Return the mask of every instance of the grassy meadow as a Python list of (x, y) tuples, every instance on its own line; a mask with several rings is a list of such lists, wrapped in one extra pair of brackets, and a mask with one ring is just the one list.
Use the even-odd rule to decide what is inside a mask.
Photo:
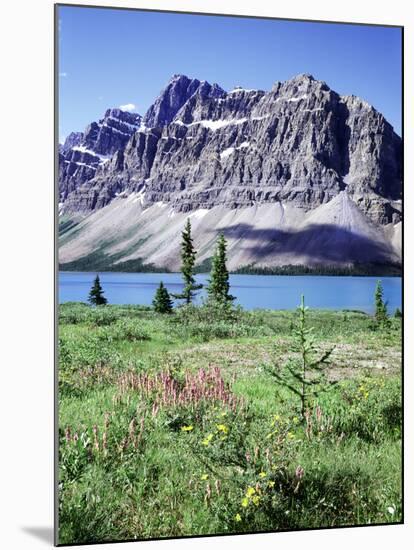
[(109, 305), (94, 307), (79, 303), (61, 304), (59, 320), (59, 540), (60, 544), (214, 534), (220, 534), (400, 522), (402, 518), (401, 478), (401, 319), (391, 318), (389, 327), (379, 327), (371, 316), (355, 311), (307, 311), (307, 326), (313, 326), (314, 345), (319, 355), (332, 350), (326, 365), (326, 390), (309, 400), (304, 418), (297, 394), (275, 381), (270, 371), (299, 360), (296, 329), (297, 311), (235, 311), (221, 318), (206, 307), (182, 307), (169, 314), (157, 314), (150, 307)]

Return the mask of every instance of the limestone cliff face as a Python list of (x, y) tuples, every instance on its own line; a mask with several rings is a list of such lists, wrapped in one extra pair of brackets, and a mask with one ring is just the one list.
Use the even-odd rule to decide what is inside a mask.
[[(104, 206), (120, 192), (142, 190), (144, 203), (170, 202), (177, 211), (189, 211), (221, 205), (238, 208), (265, 202), (289, 201), (307, 210), (329, 201), (345, 189), (365, 213), (380, 224), (399, 220), (399, 212), (394, 203), (401, 196), (401, 141), (381, 114), (365, 102), (353, 96), (341, 97), (325, 84), (309, 75), (300, 75), (284, 83), (276, 83), (270, 91), (236, 89), (227, 93), (218, 86), (175, 75), (144, 117), (144, 124), (138, 129), (139, 116), (109, 110), (101, 123), (93, 123), (87, 128), (79, 145), (70, 148), (62, 156), (62, 181), (69, 181), (62, 191), (67, 211), (87, 211)], [(112, 156), (109, 162), (103, 162), (102, 156)]]
[(174, 214), (188, 214), (220, 208), (227, 210), (241, 210), (268, 204), (285, 205), (306, 214), (345, 195), (366, 218), (369, 223), (379, 227), (394, 226), (401, 221), (401, 139), (382, 115), (366, 102), (354, 96), (340, 96), (324, 82), (316, 80), (310, 75), (303, 74), (284, 82), (276, 82), (270, 91), (235, 89), (227, 93), (217, 85), (175, 74), (143, 117), (110, 109), (99, 123), (92, 123), (81, 136), (74, 133), (60, 151), (60, 166), (61, 212), (67, 215), (96, 212), (120, 197), (134, 196), (143, 212), (157, 204), (167, 205)]
[(65, 201), (70, 193), (75, 192), (81, 185), (95, 177), (98, 171), (110, 158), (115, 152), (122, 151), (132, 135), (138, 130), (141, 120), (140, 115), (122, 111), (118, 109), (108, 109), (102, 119), (88, 125), (84, 132), (72, 132), (66, 139), (59, 152), (59, 190), (61, 204)]

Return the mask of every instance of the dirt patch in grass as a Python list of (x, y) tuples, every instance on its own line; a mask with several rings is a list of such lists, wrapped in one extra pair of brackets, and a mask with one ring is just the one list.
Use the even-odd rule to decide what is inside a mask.
[[(297, 354), (290, 351), (291, 339), (270, 339), (259, 341), (253, 341), (239, 342), (217, 341), (196, 345), (180, 351), (179, 355), (184, 366), (188, 368), (213, 365), (219, 366), (226, 372), (231, 373), (235, 372), (239, 375), (245, 375), (252, 374), (264, 364), (282, 364)], [(331, 363), (328, 369), (329, 378), (334, 380), (358, 376), (369, 372), (373, 374), (394, 374), (399, 372), (401, 368), (401, 350), (396, 347), (373, 348), (372, 345), (336, 343), (325, 342), (319, 346), (322, 352), (334, 347), (331, 357)]]

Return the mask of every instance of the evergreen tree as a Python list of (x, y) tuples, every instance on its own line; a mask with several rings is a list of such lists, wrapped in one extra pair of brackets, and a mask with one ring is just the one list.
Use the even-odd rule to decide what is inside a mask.
[(216, 305), (225, 306), (230, 306), (235, 297), (230, 295), (229, 273), (226, 265), (227, 257), (226, 253), (227, 243), (223, 234), (220, 234), (217, 241), (217, 245), (212, 260), (212, 267), (210, 275), (209, 284), (207, 289), (208, 295), (208, 301)]
[(169, 293), (167, 289), (163, 284), (161, 280), (159, 287), (158, 287), (153, 300), (153, 304), (154, 310), (158, 313), (171, 313), (173, 308), (173, 304)]
[(197, 284), (194, 275), (194, 270), (196, 253), (191, 235), (191, 226), (190, 219), (187, 219), (185, 227), (182, 233), (181, 252), (181, 270), (184, 282), (184, 287), (182, 293), (178, 294), (173, 294), (173, 298), (184, 300), (186, 305), (191, 304), (196, 292), (202, 288), (202, 284)]
[(103, 305), (107, 304), (107, 300), (103, 295), (104, 292), (100, 283), (99, 275), (96, 275), (96, 277), (89, 293), (88, 301), (93, 305), (100, 306), (98, 305)]
[(303, 294), (298, 311), (298, 318), (293, 331), (294, 339), (291, 350), (297, 352), (297, 356), (288, 359), (285, 365), (265, 366), (266, 371), (275, 379), (279, 386), (284, 387), (299, 399), (301, 416), (304, 421), (315, 399), (322, 393), (327, 391), (337, 382), (329, 381), (326, 370), (329, 365), (329, 360), (334, 348), (324, 351), (319, 351), (314, 333), (314, 327), (308, 327), (307, 313), (308, 309), (305, 305)]
[(383, 290), (382, 283), (378, 279), (375, 292), (375, 319), (378, 324), (385, 327), (389, 325), (389, 320), (387, 310), (387, 306), (383, 298)]
[(394, 315), (395, 318), (402, 318), (402, 313), (400, 309), (398, 308), (396, 308)]

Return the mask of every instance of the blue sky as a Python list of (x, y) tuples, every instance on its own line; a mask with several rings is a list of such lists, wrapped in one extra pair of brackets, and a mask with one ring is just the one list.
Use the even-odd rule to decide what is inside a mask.
[(61, 6), (59, 12), (59, 132), (61, 141), (71, 131), (82, 131), (89, 122), (101, 118), (106, 108), (130, 104), (135, 105), (135, 111), (143, 114), (173, 74), (180, 73), (218, 84), (228, 91), (238, 85), (248, 88), (270, 89), (275, 81), (282, 81), (304, 72), (324, 81), (338, 93), (358, 95), (370, 103), (386, 117), (397, 133), (401, 134), (401, 31), (397, 28), (299, 22), (243, 18), (204, 16)]

